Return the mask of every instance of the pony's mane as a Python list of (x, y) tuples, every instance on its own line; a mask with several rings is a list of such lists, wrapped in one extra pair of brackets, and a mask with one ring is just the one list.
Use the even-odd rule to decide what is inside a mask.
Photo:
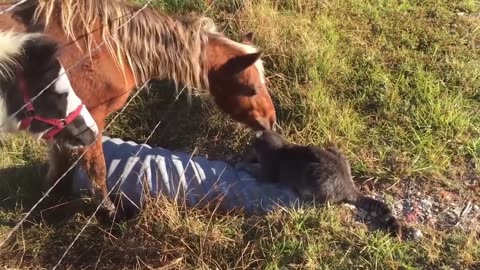
[(11, 31), (0, 31), (0, 78), (5, 80), (13, 77), (15, 73), (14, 72), (13, 66), (18, 64), (18, 57), (24, 54), (23, 46), (25, 42), (32, 39), (36, 38), (41, 34), (33, 33), (21, 33), (15, 32)]
[[(73, 40), (102, 26), (102, 37), (111, 53), (116, 57), (117, 64), (123, 68), (125, 59), (133, 72), (137, 86), (153, 78), (164, 78), (172, 80), (176, 83), (181, 83), (190, 88), (208, 88), (207, 69), (203, 67), (205, 54), (203, 53), (209, 38), (216, 38), (235, 45), (238, 49), (245, 51), (252, 51), (256, 48), (229, 40), (216, 30), (214, 22), (208, 17), (198, 16), (173, 18), (162, 14), (154, 9), (147, 8), (143, 9), (124, 0), (40, 0), (36, 12), (36, 18), (43, 15), (47, 25), (53, 14), (60, 15), (59, 23), (66, 35)], [(90, 46), (95, 44), (88, 37)], [(256, 65), (260, 72), (263, 72), (263, 65), (261, 69)]]

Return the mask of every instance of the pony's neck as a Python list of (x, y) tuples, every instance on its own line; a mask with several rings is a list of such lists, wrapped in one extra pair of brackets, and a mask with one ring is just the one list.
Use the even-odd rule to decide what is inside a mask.
[(208, 50), (211, 39), (219, 35), (215, 30), (215, 26), (212, 20), (206, 17), (170, 17), (160, 13), (156, 10), (145, 10), (145, 16), (156, 16), (158, 25), (152, 25), (150, 31), (157, 37), (154, 41), (150, 40), (152, 50), (152, 55), (146, 59), (134, 61), (129, 61), (130, 66), (133, 67), (134, 73), (140, 75), (138, 63), (143, 65), (144, 70), (148, 72), (144, 65), (149, 65), (153, 68), (148, 69), (151, 73), (145, 76), (146, 78), (165, 79), (172, 81), (177, 85), (183, 85), (189, 88), (203, 89), (208, 90), (209, 86), (207, 61), (208, 57)]
[[(183, 85), (189, 88), (209, 89), (208, 73), (205, 67), (205, 50), (210, 36), (215, 34), (215, 26), (212, 20), (206, 17), (172, 17), (162, 14), (157, 10), (148, 8), (142, 11), (129, 22), (126, 27), (119, 27), (114, 24), (112, 28), (119, 31), (111, 30), (110, 36), (103, 37), (111, 51), (119, 59), (125, 59), (133, 73), (136, 84), (140, 85), (151, 79), (166, 79), (172, 81), (177, 85)], [(113, 40), (112, 45), (108, 45), (109, 40)]]

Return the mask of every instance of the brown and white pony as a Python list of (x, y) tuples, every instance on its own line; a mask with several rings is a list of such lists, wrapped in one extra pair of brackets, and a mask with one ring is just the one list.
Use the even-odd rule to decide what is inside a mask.
[(71, 148), (85, 147), (93, 143), (98, 135), (98, 127), (84, 105), (75, 93), (63, 68), (57, 59), (57, 44), (40, 34), (32, 33), (16, 33), (9, 31), (0, 31), (0, 132), (14, 133), (24, 130), (36, 138), (42, 138), (52, 140), (58, 144)]
[[(17, 8), (14, 13), (0, 16), (0, 28), (9, 27), (24, 28), (25, 31), (42, 31), (63, 45), (60, 59), (67, 69), (82, 61), (80, 65), (74, 68), (69, 75), (76, 92), (85, 103), (101, 130), (105, 128), (105, 117), (124, 106), (131, 91), (151, 79), (167, 79), (190, 88), (208, 89), (219, 108), (233, 119), (255, 130), (272, 129), (276, 119), (274, 106), (266, 87), (263, 66), (260, 58), (262, 54), (252, 43), (252, 35), (246, 35), (241, 43), (231, 40), (215, 30), (215, 26), (211, 19), (204, 17), (190, 17), (176, 18), (165, 15), (151, 8), (142, 8), (121, 0), (31, 0)], [(101, 138), (96, 144), (89, 148), (83, 157), (85, 169), (92, 180), (94, 198), (97, 202), (104, 201), (103, 208), (112, 218), (115, 213), (115, 208), (107, 196), (105, 162), (103, 156)], [(52, 146), (49, 179), (54, 180), (64, 172), (73, 156), (70, 152)]]

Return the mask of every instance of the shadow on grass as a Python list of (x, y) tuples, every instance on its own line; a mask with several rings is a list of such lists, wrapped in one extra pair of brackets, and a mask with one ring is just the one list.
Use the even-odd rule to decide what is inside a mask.
[(47, 170), (47, 163), (40, 161), (36, 161), (29, 164), (0, 169), (0, 211), (11, 211), (18, 210), (18, 208), (29, 208), (35, 204), (42, 196), (41, 185), (42, 187), (42, 181), (46, 174)]
[[(44, 193), (42, 183), (48, 169), (46, 162), (36, 161), (30, 164), (0, 169), (0, 226), (7, 226), (11, 227), (15, 226), (26, 213), (30, 211), (35, 204), (44, 197)], [(24, 227), (40, 222), (52, 225), (67, 219), (76, 213), (88, 210), (88, 205), (82, 201), (64, 197), (51, 195), (43, 199), (35, 208), (23, 224)], [(60, 183), (71, 179), (65, 177)]]
[[(177, 151), (185, 151), (192, 152), (196, 149), (198, 154), (207, 155), (214, 158), (224, 158), (228, 156), (235, 155), (239, 147), (243, 147), (243, 143), (237, 134), (248, 133), (247, 129), (239, 129), (234, 121), (218, 110), (209, 93), (203, 92), (191, 96), (191, 104), (188, 100), (188, 95), (185, 90), (179, 95), (171, 84), (165, 81), (153, 81), (149, 90), (142, 90), (133, 101), (104, 134), (108, 136), (121, 138), (139, 143), (144, 143), (155, 128), (159, 124), (156, 130), (147, 143), (153, 147), (162, 147)], [(118, 113), (111, 116), (107, 122), (111, 121)]]

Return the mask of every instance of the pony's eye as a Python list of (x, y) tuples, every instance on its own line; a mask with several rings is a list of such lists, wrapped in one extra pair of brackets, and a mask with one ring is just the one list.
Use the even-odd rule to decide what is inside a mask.
[(57, 96), (59, 99), (66, 99), (68, 97), (68, 93), (66, 92), (62, 92), (64, 93), (58, 93)]
[(260, 84), (256, 83), (252, 83), (254, 84), (250, 84), (249, 87), (254, 93), (258, 93), (261, 89), (262, 88)]
[(244, 93), (242, 94), (248, 96), (252, 96), (258, 93), (256, 92), (258, 91), (256, 87), (250, 86), (245, 86), (247, 87), (243, 87), (242, 93)]

